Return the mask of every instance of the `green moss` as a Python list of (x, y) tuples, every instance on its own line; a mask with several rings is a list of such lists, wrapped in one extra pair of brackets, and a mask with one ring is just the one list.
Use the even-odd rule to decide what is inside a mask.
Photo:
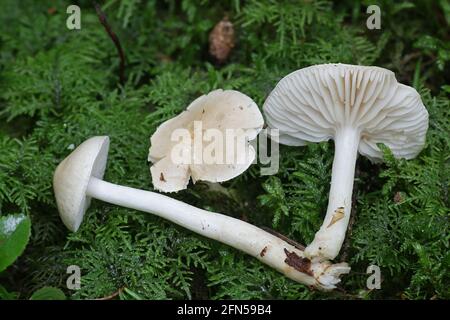
[[(450, 255), (449, 250), (450, 101), (448, 97), (449, 75), (449, 13), (443, 2), (419, 1), (396, 4), (390, 1), (378, 1), (382, 11), (382, 29), (370, 31), (365, 26), (367, 1), (183, 1), (143, 1), (127, 0), (107, 1), (104, 9), (113, 28), (120, 38), (127, 57), (126, 84), (118, 86), (118, 57), (113, 43), (98, 21), (90, 1), (79, 1), (82, 11), (82, 30), (72, 32), (65, 27), (67, 1), (23, 1), (3, 0), (0, 14), (0, 214), (26, 213), (32, 220), (31, 240), (26, 250), (16, 263), (0, 274), (0, 287), (28, 299), (34, 290), (46, 286), (60, 287), (73, 299), (105, 297), (127, 287), (119, 296), (124, 299), (231, 298), (251, 299), (374, 298), (449, 298)], [(233, 88), (248, 94), (260, 105), (278, 80), (291, 71), (313, 64), (326, 62), (379, 65), (393, 70), (400, 82), (417, 87), (431, 116), (426, 147), (415, 160), (395, 160), (386, 148), (384, 164), (372, 164), (362, 157), (358, 162), (355, 222), (345, 250), (353, 272), (343, 279), (342, 290), (326, 294), (313, 291), (282, 276), (251, 257), (146, 214), (94, 201), (79, 232), (72, 235), (60, 224), (51, 185), (53, 169), (70, 151), (70, 147), (94, 135), (110, 135), (111, 147), (106, 177), (110, 181), (152, 191), (147, 157), (149, 138), (159, 124), (179, 113), (196, 97), (215, 88)], [(326, 208), (333, 152), (332, 142), (297, 148), (281, 146), (280, 172), (270, 177), (259, 175), (259, 164), (237, 178), (223, 184), (224, 189), (213, 190), (199, 183), (173, 196), (196, 206), (246, 219), (259, 226), (271, 227), (301, 243), (308, 243), (321, 223)], [(208, 56), (208, 32), (226, 13), (235, 25), (236, 45), (226, 65), (216, 66)], [(372, 263), (381, 267), (383, 281), (381, 290), (365, 291), (366, 269)], [(72, 264), (80, 265), (82, 275), (81, 291), (66, 290), (66, 267)]]

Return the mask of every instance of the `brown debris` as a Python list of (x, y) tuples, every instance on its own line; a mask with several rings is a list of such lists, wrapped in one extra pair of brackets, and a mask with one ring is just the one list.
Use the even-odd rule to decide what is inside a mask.
[(304, 251), (305, 249), (305, 247), (304, 246), (285, 236), (267, 227), (263, 227), (265, 226), (261, 227), (264, 231), (266, 231), (271, 234), (285, 241), (289, 244), (293, 246), (299, 250)]
[(173, 61), (171, 57), (162, 53), (156, 53), (156, 56), (159, 61), (164, 63), (168, 63)]
[(262, 257), (264, 257), (267, 251), (267, 246), (266, 246), (261, 250), (260, 255)]
[(396, 192), (394, 196), (394, 202), (396, 203), (400, 203), (404, 200), (403, 199), (400, 192)]
[(121, 287), (123, 288), (119, 288), (118, 290), (111, 294), (107, 296), (95, 299), (96, 300), (111, 300), (120, 295), (125, 288), (126, 287)]
[(106, 17), (106, 15), (101, 8), (101, 6), (95, 1), (93, 1), (94, 6), (99, 20), (102, 25), (114, 44), (117, 50), (119, 57), (120, 61), (119, 68), (119, 80), (121, 85), (125, 85), (125, 55), (123, 50), (119, 39), (116, 34), (112, 29)]
[(284, 251), (286, 255), (286, 259), (284, 261), (286, 264), (292, 267), (298, 271), (309, 275), (314, 277), (314, 275), (311, 269), (311, 262), (308, 258), (304, 258), (300, 257), (293, 251), (294, 252), (290, 252), (285, 248), (284, 247)]
[(160, 181), (165, 182), (166, 182), (163, 172), (161, 172), (160, 177)]
[(344, 209), (344, 207), (338, 207), (335, 211), (334, 215), (333, 215), (332, 219), (327, 227), (328, 228), (343, 218), (345, 214)]
[(233, 25), (229, 20), (226, 15), (219, 23), (217, 23), (209, 35), (209, 53), (217, 62), (221, 64), (225, 62), (229, 56), (233, 47), (235, 46), (235, 40), (234, 29)]

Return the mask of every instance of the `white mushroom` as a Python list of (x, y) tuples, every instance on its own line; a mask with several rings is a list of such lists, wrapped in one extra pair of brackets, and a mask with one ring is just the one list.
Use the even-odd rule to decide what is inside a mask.
[[(264, 123), (262, 115), (254, 101), (243, 93), (233, 90), (223, 90), (219, 89), (202, 96), (193, 101), (184, 112), (160, 125), (151, 138), (151, 144), (148, 160), (154, 163), (150, 170), (154, 187), (158, 190), (165, 192), (175, 192), (186, 188), (191, 176), (194, 182), (198, 180), (213, 182), (223, 182), (238, 176), (248, 168), (255, 158), (255, 150), (248, 142), (256, 138)], [(214, 156), (211, 160), (205, 159), (205, 153), (212, 145)], [(188, 155), (183, 161), (175, 160), (175, 156), (183, 152)], [(185, 133), (186, 137), (176, 136), (180, 132)]]
[(421, 100), (420, 96), (414, 88), (398, 83), (393, 72), (383, 68), (340, 64), (326, 64), (313, 66), (295, 71), (282, 79), (268, 97), (263, 108), (269, 127), (280, 129), (280, 143), (293, 146), (301, 146), (309, 142), (317, 142), (335, 139), (335, 152), (328, 208), (323, 224), (312, 242), (305, 250), (305, 254), (311, 258), (316, 257), (320, 260), (333, 259), (337, 256), (344, 240), (350, 215), (355, 166), (358, 152), (374, 161), (382, 161), (382, 154), (376, 143), (383, 143), (388, 146), (396, 157), (410, 159), (415, 157), (423, 148), (428, 125), (428, 114)]
[(332, 290), (340, 280), (340, 275), (349, 272), (349, 267), (344, 263), (337, 264), (313, 262), (304, 256), (303, 251), (275, 236), (246, 222), (221, 214), (200, 209), (157, 193), (135, 189), (106, 182), (102, 180), (106, 165), (109, 146), (109, 138), (105, 136), (97, 136), (89, 139), (76, 148), (55, 170), (53, 184), (57, 205), (62, 221), (72, 231), (77, 232), (92, 197), (106, 202), (154, 214), (177, 224), (201, 235), (221, 242), (240, 250), (260, 260), (293, 280), (324, 290)]

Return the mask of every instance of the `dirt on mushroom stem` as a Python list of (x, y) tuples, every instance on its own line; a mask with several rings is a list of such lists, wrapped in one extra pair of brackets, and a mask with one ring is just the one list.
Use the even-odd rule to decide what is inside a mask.
[(309, 275), (314, 277), (314, 274), (311, 269), (311, 260), (307, 258), (303, 257), (299, 257), (295, 252), (289, 252), (285, 247), (284, 251), (286, 255), (286, 259), (284, 261), (286, 264), (292, 267), (298, 271)]

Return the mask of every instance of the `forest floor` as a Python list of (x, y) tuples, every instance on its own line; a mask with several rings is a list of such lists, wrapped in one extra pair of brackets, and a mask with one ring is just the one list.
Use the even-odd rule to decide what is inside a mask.
[[(309, 1), (304, 0), (262, 1), (196, 1), (192, 0), (172, 1), (106, 0), (97, 13), (92, 1), (76, 1), (81, 13), (79, 30), (72, 12), (66, 13), (71, 1), (0, 0), (0, 222), (10, 215), (23, 216), (30, 224), (23, 226), (26, 248), (16, 261), (0, 272), (0, 298), (28, 299), (41, 287), (55, 287), (71, 299), (97, 298), (148, 299), (431, 299), (450, 298), (450, 206), (449, 193), (450, 161), (450, 1), (372, 1), (380, 7), (380, 29), (368, 29), (366, 22), (373, 15), (365, 12), (369, 1)], [(238, 90), (253, 98), (259, 107), (280, 79), (294, 70), (320, 63), (341, 63), (378, 66), (393, 70), (398, 81), (417, 89), (429, 113), (429, 126), (425, 147), (418, 157), (409, 161), (395, 159), (387, 148), (383, 148), (384, 162), (375, 164), (362, 156), (358, 159), (354, 198), (354, 219), (343, 250), (337, 260), (345, 259), (352, 267), (351, 273), (343, 278), (338, 290), (328, 293), (312, 290), (287, 278), (243, 253), (145, 213), (93, 201), (78, 232), (72, 234), (63, 225), (58, 214), (52, 188), (52, 177), (56, 166), (76, 146), (91, 136), (107, 135), (112, 139), (105, 180), (146, 190), (153, 190), (147, 159), (151, 136), (160, 124), (183, 111), (195, 98), (217, 88)], [(201, 208), (226, 214), (272, 230), (303, 244), (309, 244), (320, 225), (326, 210), (334, 149), (332, 141), (298, 147), (279, 146), (281, 155), (278, 173), (268, 176), (259, 174), (263, 164), (254, 164), (243, 174), (217, 188), (200, 182), (170, 196)], [(380, 266), (382, 280), (381, 289), (371, 290), (366, 287), (369, 265)], [(82, 287), (75, 291), (66, 287), (69, 265), (80, 266)], [(209, 35), (222, 20), (229, 27)], [(220, 51), (210, 49), (210, 41), (218, 41)]]

